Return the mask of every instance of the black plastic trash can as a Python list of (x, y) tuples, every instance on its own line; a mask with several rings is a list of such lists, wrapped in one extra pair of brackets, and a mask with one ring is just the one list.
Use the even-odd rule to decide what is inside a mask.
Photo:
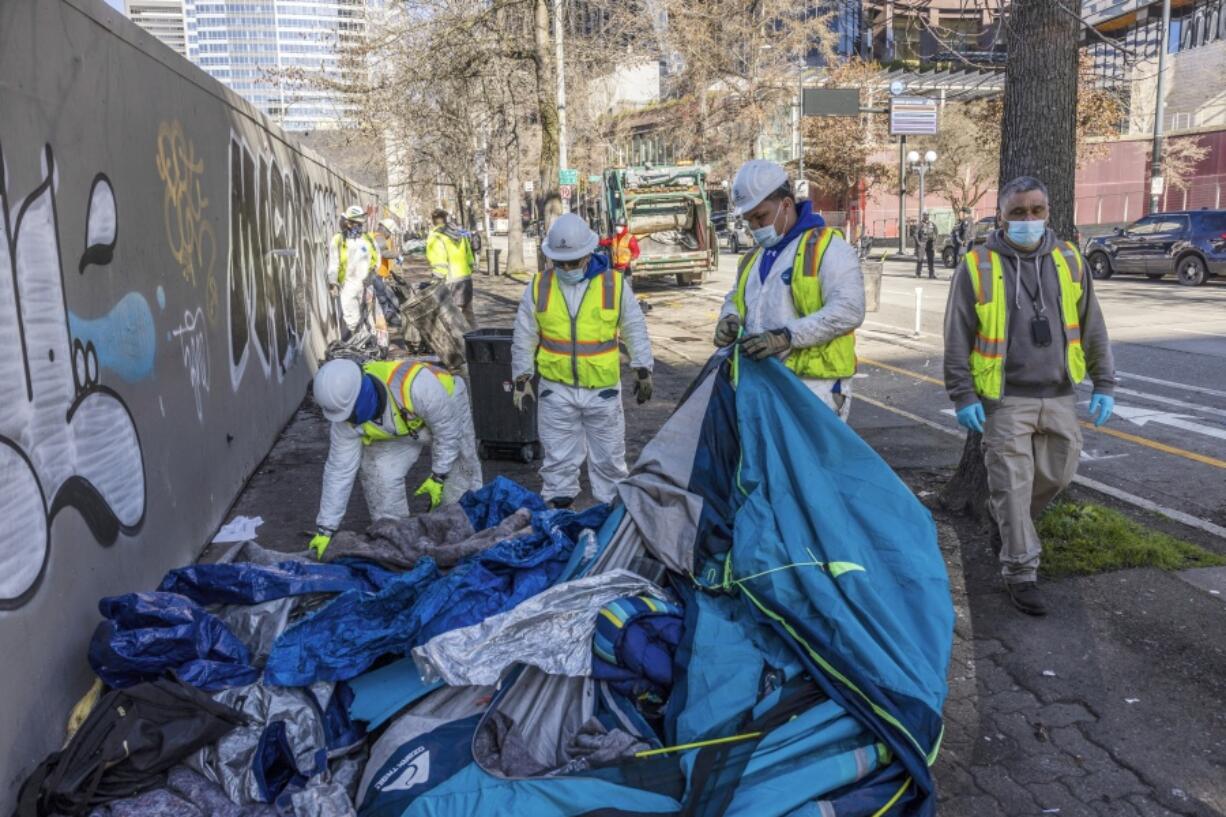
[(517, 411), (513, 402), (514, 384), (511, 365), (512, 328), (482, 328), (464, 335), (475, 433), (478, 443), (478, 453), (483, 460), (495, 457), (514, 458), (528, 464), (539, 456), (536, 400), (526, 400), (524, 412)]

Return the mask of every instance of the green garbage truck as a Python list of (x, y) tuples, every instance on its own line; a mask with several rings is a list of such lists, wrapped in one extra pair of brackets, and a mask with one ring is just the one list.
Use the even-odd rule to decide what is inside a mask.
[(717, 267), (719, 255), (718, 240), (711, 216), (711, 207), (705, 186), (707, 169), (698, 165), (611, 167), (603, 172), (601, 218), (603, 235), (612, 235), (618, 220), (624, 217), (630, 231), (637, 237), (641, 254), (631, 267), (635, 279), (672, 278), (681, 286), (696, 286), (708, 280)]

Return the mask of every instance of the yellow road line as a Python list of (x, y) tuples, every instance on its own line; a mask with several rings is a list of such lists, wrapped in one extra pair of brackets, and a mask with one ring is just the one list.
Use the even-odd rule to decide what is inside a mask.
[[(1151, 439), (1107, 427), (1095, 427), (1091, 422), (1079, 421), (1082, 427), (1091, 431), (1107, 435), (1164, 453), (1176, 456), (1221, 469), (1226, 470), (1226, 460), (1221, 459), (1176, 447)], [(914, 372), (904, 368), (866, 358), (860, 357), (859, 361), (868, 365), (900, 374), (911, 378), (944, 387), (944, 383), (934, 378)], [(896, 412), (907, 416), (908, 415), (900, 410)], [(917, 419), (913, 414), (908, 419)]]
[(859, 361), (875, 367), (884, 369), (907, 376), (912, 378), (944, 387), (944, 381), (917, 373), (904, 368), (862, 357), (858, 357)]

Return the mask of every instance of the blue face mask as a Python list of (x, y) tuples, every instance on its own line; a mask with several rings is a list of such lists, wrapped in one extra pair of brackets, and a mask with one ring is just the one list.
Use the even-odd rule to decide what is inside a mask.
[(583, 263), (578, 266), (570, 268), (566, 268), (561, 266), (556, 266), (556, 270), (560, 281), (565, 284), (574, 285), (580, 283), (584, 278), (587, 268), (586, 258)]
[(781, 202), (775, 216), (770, 224), (762, 227), (751, 230), (753, 236), (756, 243), (765, 248), (771, 247), (777, 244), (782, 238), (774, 226), (779, 214), (782, 210), (782, 204)]
[(353, 424), (358, 425), (374, 420), (378, 411), (379, 397), (377, 387), (370, 376), (364, 374), (362, 384), (350, 420)]
[(1025, 221), (1006, 221), (1006, 234), (1010, 241), (1019, 246), (1028, 247), (1035, 246), (1041, 242), (1046, 232), (1046, 224), (1044, 220), (1029, 220)]

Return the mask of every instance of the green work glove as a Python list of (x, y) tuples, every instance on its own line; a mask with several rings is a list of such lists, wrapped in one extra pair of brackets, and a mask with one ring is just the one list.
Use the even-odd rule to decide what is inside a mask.
[(648, 369), (644, 367), (637, 370), (637, 378), (634, 389), (637, 404), (642, 404), (651, 399), (653, 392), (653, 385), (652, 372)]
[(440, 476), (432, 473), (429, 478), (423, 482), (419, 488), (415, 491), (414, 496), (427, 496), (429, 499), (429, 510), (435, 510), (441, 503), (442, 495), (446, 476)]
[(325, 552), (331, 541), (331, 535), (321, 532), (317, 532), (311, 540), (308, 545), (309, 550), (313, 551), (316, 559), (322, 559)]
[(741, 330), (741, 323), (739, 317), (733, 313), (724, 317), (718, 322), (714, 338), (714, 344), (718, 347), (723, 348), (728, 346), (735, 342)]
[(780, 354), (791, 348), (791, 335), (789, 330), (785, 328), (765, 332), (743, 339), (741, 347), (743, 352), (752, 360), (760, 360)]
[(535, 399), (534, 392), (532, 386), (532, 374), (523, 374), (516, 378), (513, 396), (513, 404), (518, 411), (524, 411), (524, 399)]

